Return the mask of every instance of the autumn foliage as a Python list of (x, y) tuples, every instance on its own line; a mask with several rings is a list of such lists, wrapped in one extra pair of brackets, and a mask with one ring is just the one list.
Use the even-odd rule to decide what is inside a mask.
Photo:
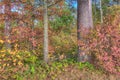
[(111, 73), (120, 74), (120, 24), (118, 23), (119, 21), (119, 14), (114, 22), (114, 24), (110, 25), (97, 26), (92, 30), (91, 31), (89, 34), (90, 35), (85, 36), (84, 39), (86, 39), (86, 42), (81, 41), (80, 45), (81, 45), (84, 50), (88, 49), (88, 52), (86, 52), (94, 56), (94, 59), (93, 59), (95, 63), (95, 65), (96, 65)]
[[(60, 72), (63, 76), (65, 75), (61, 73), (69, 72), (66, 74), (73, 74), (74, 70), (73, 66), (74, 68), (75, 66), (75, 73), (76, 73), (80, 73), (76, 75), (80, 76), (84, 77), (84, 75), (78, 75), (82, 73), (81, 72), (81, 71), (78, 72), (77, 67), (81, 69), (85, 68), (85, 70), (91, 69), (94, 70), (99, 70), (94, 67), (94, 65), (98, 67), (106, 72), (110, 73), (114, 73), (120, 75), (120, 20), (120, 13), (116, 13), (116, 11), (120, 12), (120, 8), (116, 7), (117, 6), (111, 7), (109, 8), (113, 10), (108, 11), (112, 14), (111, 15), (107, 14), (104, 20), (104, 24), (101, 25), (99, 24), (92, 29), (91, 30), (87, 28), (80, 28), (80, 30), (77, 30), (76, 25), (76, 18), (75, 20), (73, 19), (77, 16), (72, 16), (77, 13), (72, 12), (72, 9), (67, 6), (66, 2), (63, 2), (67, 0), (47, 0), (48, 2), (48, 39), (49, 39), (48, 43), (49, 53), (48, 55), (49, 59), (49, 63), (47, 64), (44, 63), (43, 58), (44, 52), (43, 54), (44, 44), (44, 31), (43, 24), (44, 26), (43, 20), (44, 22), (43, 16), (44, 12), (43, 11), (43, 0), (0, 0), (0, 80), (51, 80), (55, 80), (55, 78), (60, 76), (61, 79)], [(94, 63), (95, 64), (93, 65), (88, 62), (77, 62), (78, 50), (77, 50), (79, 45), (80, 46), (80, 50), (83, 50), (83, 54), (82, 51), (80, 53), (86, 56), (87, 54), (92, 55), (92, 60), (90, 61)], [(80, 32), (80, 38), (82, 39), (80, 39), (77, 44), (77, 31)], [(85, 76), (90, 73), (87, 70), (85, 74)], [(90, 76), (91, 78), (91, 74), (94, 75), (91, 71)], [(10, 47), (6, 45), (7, 44), (11, 45), (10, 46)], [(35, 79), (31, 77), (33, 77), (34, 75)], [(95, 75), (95, 80), (96, 80), (96, 76)], [(24, 79), (21, 78), (26, 78)]]

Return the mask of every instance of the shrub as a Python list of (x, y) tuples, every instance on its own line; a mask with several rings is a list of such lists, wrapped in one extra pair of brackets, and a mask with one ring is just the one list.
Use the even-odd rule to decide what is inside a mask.
[(25, 50), (25, 46), (27, 48), (31, 48), (31, 46), (35, 47), (39, 45), (41, 43), (43, 42), (41, 42), (43, 37), (42, 34), (43, 32), (41, 28), (36, 28), (32, 29), (28, 27), (14, 27), (16, 28), (12, 28), (11, 33), (11, 37), (10, 35), (11, 39), (11, 44), (14, 45), (14, 44), (18, 44), (20, 49), (22, 48), (22, 50)]
[(103, 68), (107, 71), (111, 73), (113, 73), (120, 74), (120, 31), (118, 26), (112, 26), (108, 25), (106, 26), (98, 26), (94, 28), (96, 29), (93, 29), (87, 37), (85, 37), (87, 41), (87, 46), (84, 42), (85, 45), (82, 45), (83, 48), (87, 47), (89, 49), (89, 53), (90, 53), (96, 56), (96, 60), (95, 61), (99, 66)]
[[(8, 79), (13, 80), (17, 77), (16, 74), (21, 73), (21, 74), (25, 72), (23, 71), (27, 71), (29, 68), (28, 64), (29, 65), (34, 64), (36, 61), (37, 59), (38, 58), (29, 52), (27, 51), (22, 51), (17, 49), (17, 47), (16, 45), (14, 50), (10, 50), (3, 47), (2, 48), (1, 50), (0, 48), (0, 71), (1, 75), (0, 79), (5, 80), (3, 79), (7, 80)], [(4, 41), (0, 40), (0, 44), (4, 44)]]
[(54, 51), (55, 55), (54, 53), (55, 57), (57, 54), (59, 57), (59, 59), (63, 59), (67, 57), (69, 57), (69, 58), (75, 55), (76, 53), (76, 52), (77, 47), (76, 49), (77, 45), (76, 41), (77, 43), (76, 35), (72, 36), (71, 35), (73, 34), (68, 34), (70, 35), (63, 33), (65, 32), (62, 32), (57, 35), (53, 36), (50, 38), (51, 46), (53, 46)]
[[(88, 51), (85, 53), (93, 54), (91, 55), (95, 56), (95, 60), (94, 60), (97, 65), (101, 67), (107, 71), (111, 73), (120, 74), (120, 22), (119, 24), (120, 19), (120, 15), (118, 14), (117, 14), (112, 21), (109, 22), (111, 19), (107, 19), (109, 21), (107, 23), (101, 26), (99, 26), (99, 25), (94, 28), (94, 29), (90, 31), (88, 35), (83, 36), (84, 40), (83, 38), (83, 41), (79, 41), (81, 42), (79, 43), (83, 50)], [(112, 17), (107, 17), (110, 18)], [(112, 14), (111, 16), (113, 16)]]

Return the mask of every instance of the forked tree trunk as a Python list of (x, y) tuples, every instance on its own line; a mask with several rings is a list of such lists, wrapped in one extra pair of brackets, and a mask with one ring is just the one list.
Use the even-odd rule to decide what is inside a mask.
[(44, 0), (44, 60), (47, 64), (48, 62), (48, 19), (47, 6), (47, 0)]
[(89, 31), (89, 29), (93, 27), (92, 11), (92, 0), (77, 0), (78, 2), (78, 8), (77, 12), (78, 10), (77, 19), (77, 28), (78, 32), (77, 33), (78, 37), (77, 35), (78, 41), (78, 61), (84, 62), (82, 61), (88, 61), (89, 59), (88, 55), (86, 54), (86, 50), (82, 50), (81, 47), (80, 45), (79, 47), (79, 42), (82, 41), (86, 42), (86, 40), (82, 37), (86, 36)]

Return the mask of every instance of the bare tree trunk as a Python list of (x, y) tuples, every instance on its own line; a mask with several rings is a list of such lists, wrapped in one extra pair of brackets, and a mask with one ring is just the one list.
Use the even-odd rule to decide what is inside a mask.
[(97, 19), (96, 18), (97, 13), (96, 8), (97, 10), (96, 6), (97, 8), (96, 4), (96, 0), (94, 0), (95, 12), (94, 10), (95, 19), (94, 17), (95, 22), (94, 20), (95, 23)]
[(118, 5), (120, 5), (120, 0), (118, 0)]
[(48, 62), (48, 19), (47, 6), (47, 0), (44, 0), (44, 60), (47, 64)]
[(102, 5), (102, 1), (100, 0), (100, 12), (101, 20), (101, 24), (103, 24), (103, 12)]
[[(90, 30), (89, 29), (93, 27), (92, 11), (92, 0), (77, 0), (78, 2), (78, 8), (77, 12), (78, 10), (77, 19), (78, 17), (77, 22), (78, 22), (77, 25), (78, 32), (77, 33), (78, 37), (77, 35), (78, 39), (78, 42), (81, 41), (85, 41), (86, 43), (86, 41), (83, 37), (88, 34), (86, 33)], [(79, 46), (79, 42), (78, 45), (78, 61), (84, 62), (82, 61), (88, 61), (89, 59), (88, 54), (87, 56), (86, 51), (82, 50), (80, 44)]]
[(11, 11), (10, 0), (7, 0), (7, 3), (5, 5), (5, 16), (6, 14), (5, 19), (5, 32), (4, 30), (5, 38), (5, 45), (7, 49), (11, 49), (10, 40), (10, 15)]

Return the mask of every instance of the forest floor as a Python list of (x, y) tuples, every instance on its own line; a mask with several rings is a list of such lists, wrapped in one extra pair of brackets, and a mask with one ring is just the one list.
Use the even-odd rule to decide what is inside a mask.
[(103, 70), (97, 69), (90, 64), (79, 64), (79, 62), (76, 66), (76, 63), (72, 64), (72, 63), (66, 66), (61, 66), (61, 69), (60, 66), (58, 65), (61, 65), (57, 63), (56, 67), (50, 66), (54, 69), (50, 70), (50, 72), (46, 75), (44, 75), (45, 76), (47, 77), (41, 78), (43, 75), (42, 75), (41, 74), (43, 71), (43, 74), (45, 73), (44, 70), (47, 72), (49, 70), (45, 70), (45, 67), (44, 69), (42, 72), (39, 72), (39, 70), (41, 69), (37, 68), (38, 72), (37, 70), (36, 72), (33, 76), (33, 77), (30, 78), (29, 74), (28, 77), (27, 77), (23, 80), (120, 80), (120, 76), (118, 75), (108, 73), (110, 72), (106, 72)]
[[(110, 73), (105, 71), (102, 69), (95, 67), (94, 65), (87, 62), (83, 63), (79, 62), (77, 62), (73, 60), (69, 61), (71, 60), (66, 61), (66, 60), (64, 61), (56, 61), (49, 64), (46, 64), (42, 62), (38, 63), (33, 65), (33, 64), (26, 66), (27, 70), (26, 71), (22, 71), (22, 69), (17, 71), (16, 73), (16, 69), (16, 68), (11, 70), (15, 71), (15, 72), (12, 72), (8, 70), (5, 72), (0, 72), (0, 80), (120, 80), (120, 75), (110, 74)], [(25, 66), (24, 67), (25, 69)]]
[[(65, 72), (61, 73), (55, 80), (120, 80), (120, 76), (111, 74), (107, 74), (94, 71), (84, 70), (86, 69), (80, 70), (76, 69), (78, 68), (72, 67), (68, 67)], [(51, 79), (47, 79), (45, 80), (49, 80)]]

